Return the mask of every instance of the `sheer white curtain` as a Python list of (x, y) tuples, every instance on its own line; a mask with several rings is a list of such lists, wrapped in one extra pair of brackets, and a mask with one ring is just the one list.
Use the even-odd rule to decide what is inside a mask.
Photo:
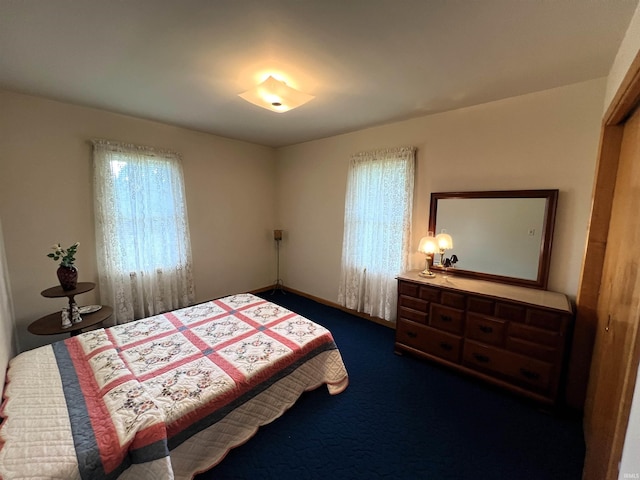
[(415, 147), (401, 147), (357, 154), (350, 159), (345, 206), (344, 230), (341, 273), (338, 301), (343, 306), (391, 321), (395, 320), (397, 300), (396, 275), (409, 268), (409, 261), (415, 165)]
[(2, 228), (2, 222), (0, 218), (0, 366), (0, 385), (4, 385), (6, 374), (6, 368), (10, 359), (14, 357), (17, 349), (16, 334), (15, 319), (8, 272), (7, 259), (4, 244), (4, 238)]
[(195, 298), (192, 274), (191, 251), (181, 161), (177, 153), (146, 147), (93, 139), (96, 237), (100, 295), (102, 302), (113, 307), (115, 323), (122, 323), (190, 305)]

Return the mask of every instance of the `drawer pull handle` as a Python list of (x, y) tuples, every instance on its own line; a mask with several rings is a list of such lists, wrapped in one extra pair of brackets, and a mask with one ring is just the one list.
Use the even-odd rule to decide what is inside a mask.
[(537, 373), (527, 369), (521, 367), (520, 372), (525, 378), (535, 380), (539, 379), (540, 375)]
[(477, 353), (473, 353), (473, 356), (478, 362), (483, 363), (488, 363), (490, 360), (490, 358), (484, 355)]
[(481, 331), (488, 334), (493, 332), (493, 328), (489, 326), (486, 326), (482, 325), (480, 326), (479, 327), (480, 331)]
[(453, 317), (445, 315), (440, 315), (440, 318), (442, 322), (451, 322)]
[(407, 336), (409, 336), (411, 338), (415, 338), (417, 337), (417, 333), (411, 331), (407, 331)]
[(443, 342), (438, 345), (444, 350), (447, 351), (451, 351), (453, 348), (454, 347), (450, 344)]

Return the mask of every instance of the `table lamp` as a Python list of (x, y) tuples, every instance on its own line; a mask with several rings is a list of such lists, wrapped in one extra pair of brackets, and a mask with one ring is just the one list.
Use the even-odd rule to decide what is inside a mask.
[(443, 231), (443, 232), (439, 234), (435, 237), (438, 250), (440, 254), (440, 261), (439, 266), (444, 266), (444, 262), (443, 262), (445, 250), (453, 249), (453, 244), (452, 237), (448, 234)]
[(418, 251), (425, 254), (425, 269), (421, 272), (419, 272), (419, 276), (424, 277), (430, 278), (434, 278), (436, 275), (429, 270), (429, 264), (430, 260), (432, 261), (434, 255), (438, 250), (437, 242), (435, 237), (433, 236), (433, 232), (429, 232), (427, 237), (422, 237), (419, 244)]

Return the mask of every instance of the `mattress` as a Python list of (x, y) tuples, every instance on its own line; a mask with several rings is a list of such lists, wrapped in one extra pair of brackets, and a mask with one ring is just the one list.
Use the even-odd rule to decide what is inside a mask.
[(87, 479), (188, 479), (220, 462), (230, 449), (247, 441), (261, 426), (279, 417), (305, 392), (325, 384), (331, 394), (341, 393), (348, 385), (347, 371), (331, 334), (326, 328), (296, 313), (251, 294), (238, 294), (110, 328), (95, 330), (20, 354), (9, 362), (0, 429), (0, 475), (5, 479), (32, 478)]

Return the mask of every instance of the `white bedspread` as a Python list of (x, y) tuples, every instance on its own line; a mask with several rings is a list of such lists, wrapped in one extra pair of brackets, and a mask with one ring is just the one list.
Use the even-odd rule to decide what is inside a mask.
[(18, 355), (10, 364), (2, 414), (5, 418), (0, 428), (0, 475), (6, 480), (24, 478), (95, 479), (188, 479), (218, 463), (230, 449), (247, 441), (259, 427), (282, 415), (305, 391), (326, 384), (331, 394), (340, 393), (348, 384), (347, 372), (330, 332), (323, 327), (295, 313), (250, 294), (240, 294), (111, 328), (96, 330)]

